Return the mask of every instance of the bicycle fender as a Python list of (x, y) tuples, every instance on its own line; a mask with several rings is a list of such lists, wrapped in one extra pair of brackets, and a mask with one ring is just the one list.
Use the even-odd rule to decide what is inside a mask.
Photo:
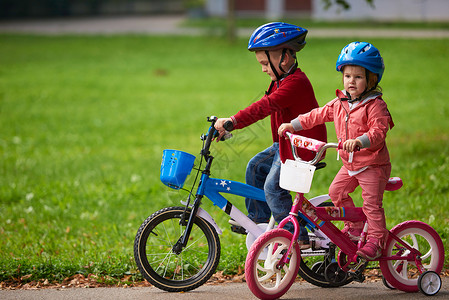
[(198, 216), (202, 218), (211, 224), (215, 229), (217, 233), (221, 235), (222, 233), (222, 231), (216, 223), (214, 219), (211, 217), (209, 213), (200, 207), (199, 208), (197, 213), (197, 217)]
[(330, 200), (330, 196), (326, 194), (324, 195), (317, 196), (309, 200), (309, 201), (312, 205), (317, 206), (324, 202), (328, 200)]

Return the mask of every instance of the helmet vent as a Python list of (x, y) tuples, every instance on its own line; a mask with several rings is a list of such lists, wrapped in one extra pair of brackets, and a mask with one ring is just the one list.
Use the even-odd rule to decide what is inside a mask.
[(372, 47), (370, 46), (372, 45), (368, 44), (366, 46), (362, 48), (359, 52), (359, 54), (363, 53), (367, 51)]

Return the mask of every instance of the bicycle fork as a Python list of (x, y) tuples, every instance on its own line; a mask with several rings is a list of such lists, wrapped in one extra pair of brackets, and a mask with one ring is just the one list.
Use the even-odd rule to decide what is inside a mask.
[(294, 201), (293, 205), (288, 217), (284, 218), (280, 223), (278, 227), (278, 228), (282, 228), (289, 222), (293, 223), (294, 229), (294, 231), (292, 239), (287, 250), (283, 255), (276, 266), (277, 269), (279, 270), (283, 268), (285, 264), (289, 262), (291, 256), (291, 252), (295, 242), (296, 244), (299, 236), (300, 228), (300, 226), (298, 220), (298, 214), (295, 212), (299, 211), (299, 207), (301, 203), (300, 198), (302, 195), (298, 197), (299, 193)]
[(196, 217), (203, 195), (197, 195), (193, 204), (188, 221), (186, 224), (185, 215), (185, 211), (181, 217), (180, 224), (181, 225), (185, 225), (186, 227), (184, 232), (172, 248), (173, 253), (177, 254), (178, 256), (182, 251), (182, 249), (186, 246), (190, 236), (192, 229), (194, 221), (195, 216)]

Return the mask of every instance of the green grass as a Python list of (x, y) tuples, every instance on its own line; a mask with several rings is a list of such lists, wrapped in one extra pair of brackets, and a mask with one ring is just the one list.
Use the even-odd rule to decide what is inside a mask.
[[(41, 278), (60, 280), (75, 273), (107, 275), (117, 278), (129, 273), (139, 278), (133, 259), (133, 242), (136, 231), (145, 218), (160, 208), (177, 204), (185, 192), (174, 192), (159, 182), (159, 168), (163, 149), (175, 147), (197, 155), (201, 147), (200, 135), (206, 130), (206, 115), (229, 116), (258, 98), (269, 85), (268, 77), (261, 72), (253, 54), (245, 50), (246, 40), (240, 40), (232, 47), (218, 37), (89, 36), (48, 36), (0, 35), (0, 213), (0, 281), (32, 274), (30, 280)], [(447, 249), (449, 237), (448, 217), (449, 205), (449, 103), (446, 98), (449, 45), (448, 40), (419, 40), (371, 39), (385, 57), (386, 69), (382, 84), (396, 127), (389, 133), (388, 142), (393, 164), (393, 175), (402, 176), (405, 185), (402, 190), (386, 193), (384, 202), (388, 227), (409, 219), (421, 220), (430, 224), (439, 232)], [(246, 163), (253, 155), (270, 144), (269, 119), (235, 133), (233, 140), (213, 147), (216, 158), (213, 176), (243, 181)], [(339, 51), (350, 39), (310, 39), (299, 57), (301, 67), (309, 76), (321, 105), (333, 98), (335, 89), (341, 87), (341, 77), (334, 67)], [(233, 274), (244, 262), (246, 251), (244, 237), (230, 232), (226, 214), (204, 200), (204, 205), (224, 231), (221, 239), (223, 251), (219, 269)], [(328, 168), (317, 173), (312, 195), (324, 194), (339, 166), (331, 151), (327, 157)], [(232, 202), (245, 212), (243, 199), (231, 198)], [(329, 125), (329, 141), (334, 139), (333, 126)], [(446, 268), (449, 260), (446, 250)]]
[[(284, 22), (296, 24), (305, 28), (343, 28), (386, 29), (414, 29), (418, 30), (423, 29), (442, 29), (446, 30), (449, 29), (449, 22), (435, 22), (437, 21), (421, 22), (393, 21), (387, 21), (365, 20), (363, 22), (359, 21), (348, 21), (344, 20), (340, 21), (323, 21), (315, 20), (305, 17), (299, 18), (290, 18), (281, 20)], [(227, 21), (226, 18), (209, 18), (189, 19), (184, 22), (184, 26), (215, 29), (226, 29), (227, 25)], [(264, 18), (237, 18), (235, 21), (235, 25), (239, 28), (256, 28), (262, 24), (272, 21)]]

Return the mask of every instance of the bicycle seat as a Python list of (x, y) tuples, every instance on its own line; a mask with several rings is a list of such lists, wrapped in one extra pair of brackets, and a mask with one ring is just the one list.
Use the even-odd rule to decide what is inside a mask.
[(326, 167), (328, 165), (324, 162), (319, 162), (314, 165), (316, 169), (315, 170), (315, 171)]

